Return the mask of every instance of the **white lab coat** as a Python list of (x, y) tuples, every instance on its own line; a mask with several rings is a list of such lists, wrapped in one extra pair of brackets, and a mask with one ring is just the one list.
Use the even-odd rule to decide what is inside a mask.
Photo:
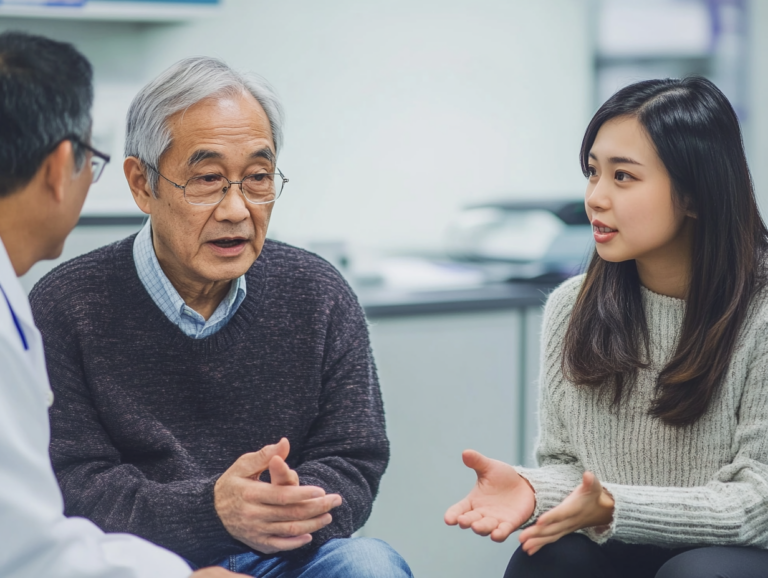
[(41, 336), (34, 323), (28, 299), (15, 274), (3, 244), (0, 239), (0, 284), (17, 318), (29, 346), (26, 351), (6, 300), (0, 291), (0, 578), (187, 578), (192, 571), (180, 557), (137, 537), (125, 534), (105, 534), (91, 522), (81, 518), (66, 518), (63, 514), (63, 499), (50, 463), (48, 450), (50, 435), (48, 408), (53, 399), (47, 375)]

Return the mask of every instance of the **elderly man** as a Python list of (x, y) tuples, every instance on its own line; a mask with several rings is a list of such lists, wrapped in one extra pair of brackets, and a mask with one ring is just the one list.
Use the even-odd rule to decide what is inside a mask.
[(216, 59), (198, 58), (180, 61), (143, 89), (134, 100), (128, 114), (124, 171), (138, 207), (152, 218), (139, 234), (64, 264), (39, 282), (30, 298), (43, 335), (53, 391), (51, 455), (69, 514), (87, 517), (106, 530), (134, 533), (176, 552), (195, 565), (215, 564), (253, 576), (366, 578), (412, 576), (405, 562), (382, 541), (349, 537), (366, 521), (389, 457), (383, 411), (364, 315), (349, 287), (329, 264), (307, 252), (265, 238), (273, 206), (287, 180), (275, 163), (282, 143), (280, 103), (264, 82), (243, 77)]

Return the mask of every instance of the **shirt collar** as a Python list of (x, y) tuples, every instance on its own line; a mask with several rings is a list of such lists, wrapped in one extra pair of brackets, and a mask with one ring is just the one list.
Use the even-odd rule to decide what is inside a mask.
[(173, 323), (179, 325), (183, 316), (189, 316), (196, 317), (196, 321), (207, 326), (217, 324), (229, 318), (246, 297), (246, 285), (245, 274), (234, 280), (227, 295), (207, 322), (200, 315), (189, 308), (166, 276), (160, 265), (155, 252), (152, 239), (151, 221), (148, 220), (135, 239), (133, 250), (135, 263), (138, 275), (144, 286), (157, 305)]

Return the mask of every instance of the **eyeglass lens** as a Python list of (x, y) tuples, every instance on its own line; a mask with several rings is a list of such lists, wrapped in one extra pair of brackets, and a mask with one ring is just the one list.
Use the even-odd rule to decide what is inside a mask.
[[(185, 197), (188, 203), (201, 205), (216, 204), (222, 200), (229, 188), (230, 182), (220, 174), (209, 174), (192, 178), (187, 183), (184, 189)], [(241, 184), (242, 192), (247, 200), (255, 204), (265, 204), (275, 201), (281, 194), (285, 180), (280, 173), (258, 173), (244, 177)]]
[(92, 183), (96, 183), (100, 177), (106, 165), (106, 161), (98, 156), (93, 155), (90, 161), (91, 165), (92, 177)]

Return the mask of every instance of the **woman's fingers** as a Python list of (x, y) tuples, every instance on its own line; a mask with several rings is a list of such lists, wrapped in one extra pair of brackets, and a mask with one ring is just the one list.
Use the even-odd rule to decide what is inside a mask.
[(499, 526), (499, 522), (496, 518), (490, 517), (483, 517), (483, 518), (473, 523), (471, 526), (472, 531), (479, 535), (484, 536), (488, 536), (494, 530)]
[(532, 539), (542, 538), (556, 536), (560, 537), (579, 529), (577, 524), (572, 518), (558, 523), (546, 525), (535, 525), (529, 528), (523, 533), (520, 536), (520, 541), (523, 542)]
[(470, 511), (472, 507), (469, 499), (465, 498), (452, 506), (445, 512), (444, 519), (445, 523), (449, 525), (456, 525), (458, 522), (458, 518)]
[(462, 529), (466, 529), (470, 527), (474, 523), (478, 521), (484, 517), (477, 510), (473, 510), (463, 514), (459, 516), (457, 520), (459, 525)]
[(502, 522), (496, 529), (492, 531), (490, 536), (493, 541), (498, 542), (502, 542), (506, 540), (509, 536), (516, 528), (510, 523), (506, 522)]
[(581, 486), (586, 493), (595, 494), (599, 495), (602, 491), (602, 486), (599, 480), (594, 473), (589, 471), (585, 471), (583, 475), (582, 482)]
[(581, 510), (581, 503), (577, 501), (569, 500), (568, 497), (565, 501), (551, 510), (541, 515), (537, 521), (536, 525), (545, 525), (557, 523), (573, 517), (577, 516)]
[(553, 538), (539, 538), (527, 541), (526, 543), (521, 546), (525, 552), (529, 555), (533, 555), (534, 554), (547, 544), (555, 542), (559, 538)]

